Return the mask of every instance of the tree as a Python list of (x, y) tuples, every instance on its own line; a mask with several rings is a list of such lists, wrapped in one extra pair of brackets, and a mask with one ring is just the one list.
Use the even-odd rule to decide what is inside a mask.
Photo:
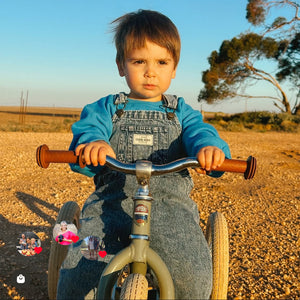
[[(261, 35), (254, 33), (242, 34), (238, 37), (233, 38), (231, 41), (223, 41), (219, 51), (213, 51), (208, 59), (211, 68), (203, 72), (202, 80), (204, 84), (204, 88), (200, 92), (198, 99), (199, 102), (204, 101), (211, 104), (215, 101), (237, 96), (242, 97), (251, 98), (272, 99), (275, 106), (282, 112), (292, 113), (289, 100), (280, 83), (284, 81), (289, 81), (298, 91), (296, 102), (293, 112), (298, 111), (300, 105), (297, 101), (300, 97), (299, 86), (299, 19), (298, 15), (299, 9), (299, 5), (296, 1), (282, 0), (248, 0), (246, 19), (255, 26), (263, 27)], [(272, 85), (278, 93), (277, 96), (264, 95), (262, 96), (250, 96), (245, 93), (248, 87), (257, 82), (263, 80)], [(270, 16), (272, 9), (276, 9), (289, 6), (295, 12), (287, 19), (281, 16), (274, 19), (268, 25), (266, 20), (270, 21)], [(256, 63), (263, 60), (272, 60), (278, 65), (278, 69), (274, 75), (256, 67)]]
[[(281, 56), (278, 57), (278, 71), (276, 74), (277, 81), (288, 81), (293, 85), (293, 89), (296, 91), (296, 99), (294, 107), (292, 110), (295, 115), (300, 112), (300, 68), (300, 38), (299, 9), (300, 5), (296, 1), (282, 0), (248, 0), (246, 19), (255, 26), (263, 25), (264, 29), (263, 36), (272, 35), (278, 39), (287, 39), (291, 42), (283, 44), (285, 45), (281, 50)], [(270, 25), (266, 25), (266, 17), (269, 16), (272, 9), (277, 9), (282, 7), (289, 8), (292, 13), (288, 19), (282, 16), (275, 18)]]
[(289, 80), (292, 84), (294, 88), (298, 90), (296, 93), (296, 99), (294, 107), (291, 111), (295, 114), (300, 114), (300, 105), (299, 101), (300, 97), (300, 33), (297, 33), (294, 37), (292, 41), (288, 45), (288, 46), (285, 50), (285, 46), (281, 46), (284, 48), (284, 53), (279, 61), (278, 67), (279, 69), (276, 75), (277, 80), (281, 82), (285, 80)]
[[(263, 35), (274, 33), (279, 33), (282, 37), (284, 34), (285, 40), (289, 36), (294, 36), (295, 32), (299, 32), (299, 24), (298, 22), (300, 19), (298, 15), (299, 11), (299, 5), (296, 1), (282, 0), (248, 0), (248, 4), (246, 8), (246, 18), (249, 22), (255, 26), (263, 26), (264, 30)], [(292, 16), (287, 19), (283, 16), (276, 17), (271, 24), (266, 24), (266, 20), (268, 16), (270, 16), (272, 10), (276, 9), (277, 10), (281, 8), (289, 8), (293, 12)]]
[[(205, 86), (200, 92), (198, 99), (199, 102), (204, 101), (208, 103), (212, 103), (217, 100), (221, 100), (230, 97), (262, 98), (267, 99), (272, 99), (275, 106), (283, 112), (291, 113), (290, 105), (286, 95), (275, 77), (265, 71), (255, 67), (255, 63), (263, 59), (273, 59), (275, 62), (282, 50), (286, 42), (278, 42), (274, 39), (269, 37), (264, 37), (254, 33), (243, 34), (236, 38), (236, 37), (229, 41), (225, 40), (220, 47), (219, 52), (213, 51), (208, 59), (211, 68), (203, 72), (202, 80)], [(280, 93), (277, 97), (265, 95), (259, 96), (252, 96), (243, 92), (246, 86), (249, 86), (255, 82), (261, 80), (265, 81), (272, 85)]]

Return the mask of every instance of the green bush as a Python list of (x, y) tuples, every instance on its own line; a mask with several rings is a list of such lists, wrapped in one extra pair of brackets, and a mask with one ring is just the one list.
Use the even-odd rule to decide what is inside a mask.
[(297, 129), (299, 129), (299, 124), (296, 123), (292, 121), (288, 120), (284, 120), (280, 125), (280, 127), (283, 131), (288, 132), (297, 132)]
[(218, 129), (229, 131), (235, 131), (252, 130), (261, 132), (270, 131), (298, 132), (300, 132), (300, 116), (292, 115), (284, 113), (277, 114), (265, 111), (257, 112), (242, 113), (230, 115), (215, 115), (215, 118), (209, 119), (208, 122), (214, 125)]

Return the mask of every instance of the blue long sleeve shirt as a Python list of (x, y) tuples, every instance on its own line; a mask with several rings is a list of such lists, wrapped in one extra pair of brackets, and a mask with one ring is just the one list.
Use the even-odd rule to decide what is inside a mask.
[[(80, 120), (72, 125), (72, 129), (73, 135), (73, 139), (70, 146), (70, 150), (75, 150), (78, 145), (95, 141), (102, 140), (109, 144), (113, 128), (112, 117), (118, 109), (114, 103), (115, 95), (110, 95), (90, 104), (86, 105), (82, 111)], [(222, 150), (227, 158), (231, 157), (229, 148), (226, 142), (222, 140), (214, 127), (209, 124), (203, 122), (202, 114), (184, 102), (184, 98), (178, 97), (178, 105), (175, 113), (182, 127), (182, 140), (187, 156), (191, 157), (195, 157), (201, 148), (208, 146), (215, 146)], [(162, 102), (150, 102), (139, 100), (128, 99), (125, 110), (145, 110), (166, 112)], [(77, 165), (73, 164), (71, 166), (72, 170), (86, 175), (92, 177), (100, 171), (101, 167), (86, 166), (85, 168), (81, 168)], [(212, 172), (212, 176), (219, 176), (223, 173), (217, 172)]]

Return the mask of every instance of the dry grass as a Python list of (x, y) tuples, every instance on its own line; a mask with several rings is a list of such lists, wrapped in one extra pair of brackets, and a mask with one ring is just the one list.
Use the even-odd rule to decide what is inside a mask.
[(59, 108), (37, 107), (28, 107), (25, 115), (20, 114), (20, 108), (16, 106), (2, 106), (0, 109), (0, 131), (13, 132), (17, 131), (26, 132), (70, 132), (70, 128), (73, 123), (79, 119), (81, 111), (81, 109), (77, 108)]

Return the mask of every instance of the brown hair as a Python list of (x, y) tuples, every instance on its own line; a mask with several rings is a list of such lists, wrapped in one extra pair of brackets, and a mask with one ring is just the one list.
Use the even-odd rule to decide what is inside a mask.
[(117, 24), (114, 28), (115, 35), (114, 40), (117, 51), (116, 59), (118, 63), (122, 64), (124, 63), (128, 53), (134, 49), (138, 49), (144, 47), (147, 40), (167, 49), (172, 56), (176, 67), (179, 61), (181, 44), (180, 41), (180, 37), (177, 28), (169, 18), (159, 12), (148, 10), (137, 10), (139, 11), (126, 14), (113, 21), (112, 24)]

